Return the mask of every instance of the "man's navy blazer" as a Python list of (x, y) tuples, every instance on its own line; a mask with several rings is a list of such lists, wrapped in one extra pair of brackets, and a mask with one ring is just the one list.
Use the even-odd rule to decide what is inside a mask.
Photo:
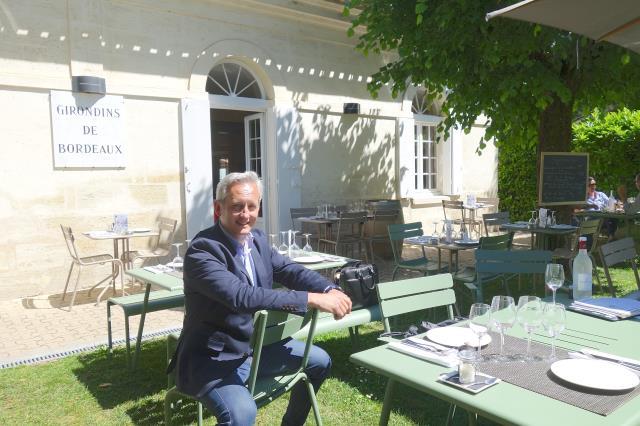
[[(259, 230), (252, 230), (254, 238), (251, 246), (251, 253), (255, 267), (256, 285), (251, 285), (246, 271), (242, 263), (236, 259), (236, 247), (218, 224), (195, 235), (185, 256), (184, 272), (185, 316), (183, 328), (170, 370), (175, 367), (177, 388), (187, 394), (200, 397), (242, 364), (250, 354), (249, 342), (253, 331), (253, 313), (263, 309), (279, 310), (304, 313), (307, 309), (307, 291), (322, 293), (332, 284), (320, 274), (309, 270), (289, 260), (270, 247), (263, 232)], [(290, 289), (272, 289), (274, 280)]]

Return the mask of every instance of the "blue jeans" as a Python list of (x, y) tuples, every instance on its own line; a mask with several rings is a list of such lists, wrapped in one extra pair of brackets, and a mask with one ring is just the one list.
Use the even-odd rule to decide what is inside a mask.
[[(249, 358), (232, 374), (226, 377), (216, 386), (203, 396), (200, 400), (207, 409), (215, 415), (219, 425), (254, 425), (256, 417), (257, 408), (245, 384), (249, 377), (251, 358)], [(304, 352), (305, 343), (297, 340), (287, 340), (264, 347), (258, 373), (258, 377), (272, 377), (295, 371), (299, 368)], [(304, 382), (298, 382), (291, 391), (290, 401), (281, 425), (304, 425), (311, 406)], [(322, 349), (312, 345), (306, 370), (310, 382), (316, 392), (330, 372), (331, 360), (328, 354)]]

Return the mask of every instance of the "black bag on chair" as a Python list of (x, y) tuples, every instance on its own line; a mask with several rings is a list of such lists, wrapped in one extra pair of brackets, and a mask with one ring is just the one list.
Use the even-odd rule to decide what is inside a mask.
[(334, 271), (334, 283), (340, 286), (345, 293), (349, 296), (352, 302), (352, 309), (356, 309), (373, 305), (377, 303), (376, 285), (379, 281), (377, 268), (374, 264), (370, 264), (358, 261), (352, 261)]

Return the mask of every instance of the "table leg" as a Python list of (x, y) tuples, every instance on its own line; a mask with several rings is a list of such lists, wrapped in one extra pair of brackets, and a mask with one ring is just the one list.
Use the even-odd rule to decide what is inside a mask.
[(391, 404), (392, 400), (392, 396), (395, 385), (395, 381), (393, 379), (389, 378), (386, 388), (385, 393), (381, 415), (379, 423), (380, 426), (386, 426), (388, 423), (390, 415)]
[(438, 256), (438, 270), (440, 270), (442, 269), (441, 260), (441, 248), (439, 247), (437, 248)]
[(141, 349), (141, 344), (144, 325), (146, 315), (146, 311), (148, 306), (148, 301), (151, 287), (151, 283), (147, 283), (146, 286), (145, 293), (142, 310), (141, 309), (140, 320), (136, 343), (136, 348), (132, 367), (135, 371), (139, 357)]

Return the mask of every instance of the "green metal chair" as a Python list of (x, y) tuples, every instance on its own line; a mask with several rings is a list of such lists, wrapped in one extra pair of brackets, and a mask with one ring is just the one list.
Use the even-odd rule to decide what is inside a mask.
[[(254, 331), (251, 341), (251, 347), (253, 351), (250, 373), (247, 385), (258, 408), (266, 405), (287, 392), (295, 385), (301, 381), (305, 383), (312, 406), (316, 424), (321, 426), (322, 422), (314, 390), (305, 372), (311, 347), (313, 342), (318, 315), (317, 310), (309, 310), (304, 317), (295, 314), (279, 311), (263, 311), (256, 312), (254, 319)], [(258, 371), (263, 346), (278, 342), (291, 336), (309, 323), (304, 353), (300, 367), (294, 372), (282, 376), (272, 377), (258, 377)], [(167, 392), (164, 402), (165, 410), (165, 424), (169, 425), (174, 401), (193, 398), (178, 391), (170, 376), (169, 381), (170, 388)], [(202, 425), (202, 405), (198, 401), (198, 425)]]
[[(512, 234), (503, 234), (501, 235), (480, 237), (478, 249), (489, 250), (510, 250), (512, 242)], [(454, 282), (471, 288), (471, 286), (478, 278), (478, 274), (474, 266), (467, 266), (453, 274), (453, 278)], [(481, 278), (485, 281), (491, 281), (500, 277), (501, 274), (486, 274)]]
[[(453, 309), (457, 300), (453, 289), (453, 282), (451, 274), (446, 273), (425, 277), (421, 277), (377, 284), (377, 292), (383, 325), (386, 333), (392, 333), (389, 318), (408, 313), (443, 306), (447, 308), (449, 319), (453, 319), (454, 314)], [(384, 338), (380, 340), (390, 340)]]
[(483, 278), (487, 276), (502, 276), (503, 285), (508, 294), (510, 293), (507, 285), (506, 274), (521, 276), (523, 274), (540, 274), (544, 275), (547, 264), (551, 262), (552, 258), (552, 252), (541, 250), (503, 250), (477, 249), (475, 254), (477, 277), (476, 281), (468, 286), (475, 292), (475, 298), (477, 302), (483, 302), (483, 284), (491, 280)]
[(396, 273), (399, 269), (403, 269), (420, 272), (425, 276), (435, 272), (436, 273), (442, 272), (444, 268), (439, 268), (437, 264), (428, 260), (425, 251), (424, 246), (421, 246), (422, 256), (412, 259), (404, 260), (402, 257), (402, 247), (406, 238), (421, 236), (423, 235), (422, 225), (420, 221), (406, 224), (392, 224), (388, 225), (388, 232), (394, 258), (394, 267), (392, 275), (392, 281), (395, 280)]
[[(377, 287), (378, 298), (385, 332), (391, 332), (389, 318), (408, 313), (442, 306), (446, 307), (450, 319), (454, 318), (453, 308), (456, 302), (456, 298), (453, 289), (453, 282), (451, 274), (446, 273), (427, 277), (422, 277), (393, 282), (379, 283)], [(391, 407), (392, 397), (396, 381), (389, 379), (386, 387), (382, 411), (379, 424), (384, 425), (388, 424)], [(453, 415), (455, 410), (455, 405), (450, 405), (447, 424)], [(380, 338), (385, 341), (394, 340), (391, 338)]]
[(630, 236), (622, 239), (605, 244), (600, 247), (600, 253), (603, 263), (604, 272), (607, 280), (610, 292), (612, 297), (616, 297), (615, 287), (613, 285), (609, 269), (612, 266), (624, 263), (629, 263), (634, 273), (635, 280), (638, 288), (638, 290), (624, 297), (631, 297), (637, 299), (640, 295), (640, 276), (638, 272), (638, 268), (635, 261), (637, 254), (634, 240)]

